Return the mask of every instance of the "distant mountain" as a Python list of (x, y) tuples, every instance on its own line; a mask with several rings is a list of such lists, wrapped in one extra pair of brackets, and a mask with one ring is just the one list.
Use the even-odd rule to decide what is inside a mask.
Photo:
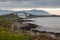
[[(34, 9), (32, 10), (24, 10), (20, 12), (22, 12), (31, 13), (29, 14), (38, 15), (52, 15), (47, 12), (43, 10), (38, 10)], [(19, 12), (20, 11), (16, 11), (4, 10), (0, 10), (0, 15), (8, 14), (11, 13), (15, 12)]]
[(34, 9), (32, 10), (24, 10), (21, 12), (25, 12), (36, 15), (52, 15), (47, 12), (43, 10), (38, 10)]
[(15, 11), (4, 10), (0, 10), (0, 15), (8, 14), (13, 12)]

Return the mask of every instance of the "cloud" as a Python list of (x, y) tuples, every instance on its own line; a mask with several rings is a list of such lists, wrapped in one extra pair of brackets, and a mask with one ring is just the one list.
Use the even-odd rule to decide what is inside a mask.
[(60, 9), (60, 0), (0, 0), (0, 9), (3, 8), (34, 8), (47, 7), (55, 7), (53, 8), (57, 7), (58, 8), (59, 7)]

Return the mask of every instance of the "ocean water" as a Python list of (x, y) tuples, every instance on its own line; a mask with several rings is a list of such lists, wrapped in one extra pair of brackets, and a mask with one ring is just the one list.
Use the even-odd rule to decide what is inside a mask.
[[(35, 22), (29, 22), (27, 23), (31, 23), (39, 25), (40, 26), (36, 28), (36, 30), (45, 31), (58, 32), (60, 32), (60, 17), (41, 17), (37, 18), (32, 18), (27, 20), (33, 20)], [(26, 20), (26, 19), (25, 18), (25, 20)]]

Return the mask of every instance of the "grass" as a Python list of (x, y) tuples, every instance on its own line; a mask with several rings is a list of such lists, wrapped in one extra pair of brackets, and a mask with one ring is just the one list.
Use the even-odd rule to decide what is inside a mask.
[(21, 34), (23, 35), (14, 33), (8, 31), (4, 28), (0, 28), (0, 40), (30, 40), (31, 39), (31, 35), (27, 34)]
[(1, 34), (0, 32), (0, 40), (30, 40), (30, 36), (28, 35), (24, 36), (24, 35), (13, 34), (9, 33), (5, 34), (3, 33)]
[(3, 18), (1, 15), (0, 18), (0, 40), (30, 40), (31, 39), (31, 35), (29, 34), (21, 34), (23, 35), (20, 34), (12, 33), (9, 28), (10, 28), (12, 23), (14, 20), (14, 18)]
[(29, 34), (21, 34), (23, 35), (19, 34), (18, 34), (10, 32), (10, 29), (8, 28), (10, 28), (12, 23), (14, 19), (12, 18), (3, 18), (1, 15), (0, 17), (0, 40), (30, 40), (32, 36)]

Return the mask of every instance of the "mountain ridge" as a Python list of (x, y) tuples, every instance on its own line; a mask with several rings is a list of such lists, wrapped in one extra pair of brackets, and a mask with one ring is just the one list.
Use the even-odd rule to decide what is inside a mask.
[(53, 15), (43, 10), (39, 10), (33, 9), (31, 10), (24, 10), (21, 12), (25, 12), (30, 13), (36, 15)]
[(4, 10), (0, 10), (0, 15), (13, 13), (16, 12), (24, 12), (36, 15), (53, 15), (51, 14), (50, 14), (47, 12), (43, 10), (39, 10), (33, 9), (32, 10), (28, 10), (16, 11)]

